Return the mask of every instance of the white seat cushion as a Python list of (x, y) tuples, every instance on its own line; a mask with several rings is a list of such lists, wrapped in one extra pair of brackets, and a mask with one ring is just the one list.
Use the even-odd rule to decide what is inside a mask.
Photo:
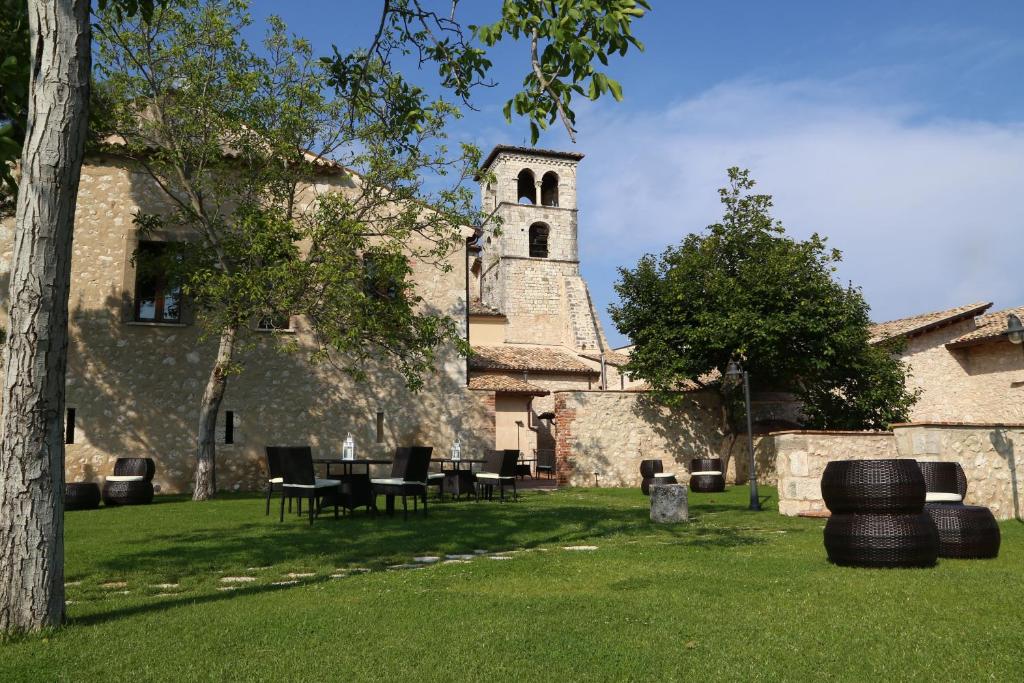
[(512, 476), (502, 476), (497, 473), (481, 472), (476, 474), (476, 478), (481, 479), (487, 479), (498, 480), (502, 479), (507, 480), (511, 480), (515, 478)]
[(144, 481), (145, 477), (141, 475), (111, 475), (106, 477), (106, 481), (113, 482), (133, 482)]
[(719, 476), (723, 473), (720, 471), (701, 471), (699, 472), (695, 472), (691, 473), (691, 476)]
[(926, 495), (926, 502), (962, 502), (962, 498), (958, 493), (940, 492), (928, 492)]
[(268, 483), (273, 484), (283, 484), (283, 477), (277, 477), (269, 479), (268, 478)]
[(404, 483), (404, 480), (400, 478), (375, 478), (371, 479), (371, 483), (381, 485), (400, 485)]
[(655, 473), (653, 478), (670, 478), (675, 476), (675, 474), (673, 473)]
[(428, 475), (428, 479), (431, 480), (435, 480), (442, 479), (446, 476), (445, 475), (444, 473), (429, 473)]
[(311, 489), (331, 487), (340, 485), (340, 480), (326, 479), (315, 479), (315, 483), (311, 485), (309, 484), (287, 484), (288, 487), (295, 488)]

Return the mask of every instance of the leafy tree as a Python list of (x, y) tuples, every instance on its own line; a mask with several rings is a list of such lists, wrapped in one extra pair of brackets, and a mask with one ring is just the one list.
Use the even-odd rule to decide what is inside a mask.
[(720, 381), (730, 360), (741, 360), (758, 386), (791, 391), (801, 402), (808, 427), (840, 429), (877, 429), (905, 419), (917, 396), (905, 389), (906, 366), (888, 349), (869, 344), (869, 309), (859, 289), (837, 283), (833, 275), (842, 255), (817, 234), (803, 241), (787, 236), (783, 225), (771, 217), (772, 197), (751, 192), (754, 184), (747, 171), (734, 168), (728, 170), (729, 186), (719, 191), (725, 209), (724, 218), (701, 233), (688, 235), (679, 246), (668, 247), (660, 256), (646, 255), (634, 269), (621, 268), (616, 290), (622, 302), (610, 311), (617, 328), (636, 344), (626, 371), (649, 382), (660, 401), (678, 401), (677, 391), (689, 382), (718, 387), (723, 392), (731, 427), (741, 415), (735, 390)]
[(24, 137), (27, 112), (29, 73), (29, 34), (28, 7), (25, 0), (0, 0), (0, 218), (13, 213), (16, 184), (12, 171), (15, 163), (20, 155)]

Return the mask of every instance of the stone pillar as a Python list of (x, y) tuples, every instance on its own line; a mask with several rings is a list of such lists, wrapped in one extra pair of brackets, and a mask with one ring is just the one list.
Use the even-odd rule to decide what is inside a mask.
[(657, 484), (650, 487), (650, 500), (651, 504), (650, 519), (656, 523), (676, 523), (688, 521), (688, 508), (687, 487), (679, 484)]

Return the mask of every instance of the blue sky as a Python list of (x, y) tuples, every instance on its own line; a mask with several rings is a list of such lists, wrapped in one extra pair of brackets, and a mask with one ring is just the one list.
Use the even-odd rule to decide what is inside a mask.
[[(775, 214), (796, 237), (818, 231), (845, 253), (839, 276), (862, 287), (877, 321), (978, 301), (995, 301), (995, 309), (1024, 304), (1024, 153), (1024, 4), (1018, 0), (899, 2), (696, 2), (652, 0), (653, 12), (635, 26), (647, 49), (612, 64), (609, 71), (624, 86), (625, 102), (579, 103), (579, 141), (574, 147), (557, 128), (544, 135), (539, 145), (585, 152), (578, 179), (581, 261), (596, 304), (603, 312), (613, 300), (616, 270), (715, 221), (721, 214), (716, 191), (732, 164), (750, 168), (762, 191), (775, 196)], [(254, 2), (252, 9), (258, 19), (274, 11), (325, 55), (335, 43), (344, 51), (370, 41), (380, 1), (306, 2)], [(493, 53), (498, 88), (478, 91), (476, 106), (452, 131), (456, 139), (470, 140), (487, 149), (498, 143), (521, 144), (529, 138), (525, 121), (506, 125), (499, 110), (526, 71), (527, 46), (508, 44)], [(461, 0), (460, 11), (470, 24), (494, 19), (500, 0)], [(603, 322), (614, 346), (624, 343), (605, 312)], [(411, 76), (425, 87), (435, 83), (431, 72)]]

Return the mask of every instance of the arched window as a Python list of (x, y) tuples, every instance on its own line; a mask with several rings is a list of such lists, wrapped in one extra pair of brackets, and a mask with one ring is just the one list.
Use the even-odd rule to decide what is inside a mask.
[(535, 223), (529, 227), (529, 256), (536, 258), (548, 258), (548, 248), (549, 226), (543, 223)]
[(556, 173), (549, 171), (543, 175), (541, 187), (541, 202), (543, 206), (558, 207), (558, 201), (559, 179)]
[(522, 169), (518, 175), (517, 192), (517, 202), (521, 204), (531, 204), (536, 205), (537, 201), (535, 179), (533, 172), (529, 169)]

